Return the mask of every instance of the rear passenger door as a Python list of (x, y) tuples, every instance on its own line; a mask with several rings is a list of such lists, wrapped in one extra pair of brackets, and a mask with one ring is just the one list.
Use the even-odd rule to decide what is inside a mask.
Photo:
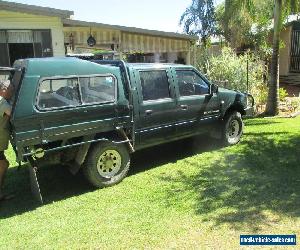
[(217, 94), (210, 94), (210, 83), (205, 80), (199, 73), (192, 69), (176, 69), (176, 86), (178, 98), (178, 107), (177, 105), (178, 115), (177, 132), (181, 135), (186, 135), (196, 133), (206, 132), (210, 129), (212, 124), (218, 119), (220, 111), (220, 106), (219, 99)]
[(139, 117), (136, 128), (140, 143), (141, 146), (152, 145), (167, 141), (174, 136), (175, 132), (174, 126), (176, 122), (176, 100), (173, 82), (171, 81), (170, 72), (165, 69), (154, 69), (149, 70), (139, 70), (137, 73), (137, 88), (139, 95)]

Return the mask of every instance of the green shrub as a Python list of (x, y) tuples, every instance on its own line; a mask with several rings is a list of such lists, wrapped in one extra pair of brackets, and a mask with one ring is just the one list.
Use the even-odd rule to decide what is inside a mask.
[(288, 95), (287, 91), (285, 89), (281, 88), (279, 88), (279, 97), (280, 101), (284, 101), (284, 100)]
[[(210, 55), (202, 49), (199, 54), (197, 64), (198, 69), (205, 74), (207, 78), (215, 82), (221, 86), (232, 89), (238, 90), (243, 92), (247, 91), (253, 95), (255, 99), (255, 103), (260, 105), (266, 103), (267, 99), (267, 86), (264, 80), (264, 76), (267, 76), (265, 64), (259, 58), (259, 57), (249, 53), (242, 55), (237, 56), (235, 52), (229, 47), (224, 47), (220, 55)], [(247, 60), (248, 62), (248, 87), (247, 84)]]

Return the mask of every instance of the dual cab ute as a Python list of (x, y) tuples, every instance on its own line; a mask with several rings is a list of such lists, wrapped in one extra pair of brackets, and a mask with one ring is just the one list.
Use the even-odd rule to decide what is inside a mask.
[(96, 187), (103, 187), (110, 186), (119, 182), (126, 176), (130, 166), (130, 154), (137, 150), (159, 144), (193, 136), (197, 134), (207, 134), (221, 139), (227, 146), (238, 143), (243, 132), (243, 124), (242, 117), (252, 112), (254, 101), (250, 95), (235, 91), (221, 88), (210, 82), (199, 72), (191, 66), (171, 64), (128, 64), (122, 61), (86, 61), (74, 58), (47, 58), (45, 59), (28, 59), (16, 61), (11, 71), (11, 80), (16, 89), (11, 119), (12, 131), (12, 144), (15, 150), (18, 161), (28, 161), (33, 165), (38, 166), (44, 163), (62, 163), (69, 166), (74, 173), (82, 168), (87, 180)]

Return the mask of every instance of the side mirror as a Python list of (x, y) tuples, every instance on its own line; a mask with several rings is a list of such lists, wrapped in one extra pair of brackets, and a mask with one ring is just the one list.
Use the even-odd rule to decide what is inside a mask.
[(217, 85), (213, 83), (210, 85), (210, 94), (217, 94), (218, 92), (218, 85)]

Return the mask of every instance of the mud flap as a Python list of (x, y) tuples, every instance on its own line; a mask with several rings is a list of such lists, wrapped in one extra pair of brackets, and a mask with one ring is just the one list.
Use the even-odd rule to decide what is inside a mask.
[(29, 171), (30, 177), (31, 191), (35, 199), (41, 204), (43, 204), (43, 198), (40, 189), (39, 183), (37, 177), (37, 168), (34, 163), (33, 159), (30, 159), (29, 162), (30, 162)]

